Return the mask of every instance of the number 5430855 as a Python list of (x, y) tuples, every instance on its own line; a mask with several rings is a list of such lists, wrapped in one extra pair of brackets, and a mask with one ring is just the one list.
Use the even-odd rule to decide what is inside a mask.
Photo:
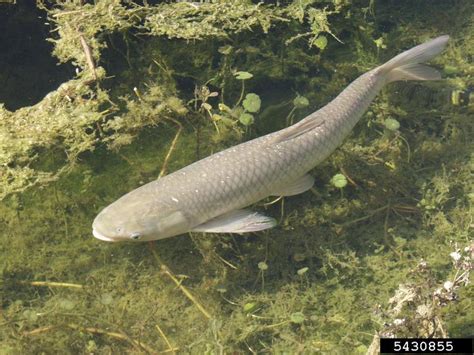
[(393, 350), (396, 352), (400, 352), (402, 351), (407, 352), (426, 351), (437, 352), (441, 352), (445, 351), (448, 352), (453, 351), (454, 347), (452, 341), (446, 340), (439, 340), (433, 341), (426, 340), (419, 341), (421, 340), (415, 340), (411, 341), (394, 341), (394, 346)]

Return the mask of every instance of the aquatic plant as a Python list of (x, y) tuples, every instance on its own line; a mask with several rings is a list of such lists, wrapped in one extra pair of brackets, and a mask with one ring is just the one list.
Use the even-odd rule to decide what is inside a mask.
[[(2, 176), (0, 199), (15, 191), (21, 191), (30, 186), (54, 180), (72, 164), (80, 153), (94, 149), (102, 141), (114, 148), (130, 143), (141, 128), (178, 116), (184, 116), (187, 112), (177, 95), (176, 80), (172, 73), (180, 70), (172, 65), (173, 57), (162, 52), (158, 61), (152, 52), (150, 56), (130, 58), (130, 47), (136, 45), (132, 36), (189, 40), (225, 40), (242, 32), (257, 30), (266, 35), (274, 23), (290, 24), (308, 22), (311, 30), (305, 34), (317, 37), (322, 32), (332, 33), (328, 25), (328, 16), (340, 12), (345, 7), (341, 4), (335, 4), (333, 9), (309, 7), (314, 1), (297, 2), (282, 6), (255, 4), (245, 1), (193, 3), (189, 2), (161, 3), (153, 6), (113, 0), (103, 0), (95, 4), (81, 4), (77, 2), (60, 1), (49, 4), (39, 2), (38, 6), (48, 12), (48, 19), (54, 26), (50, 40), (54, 45), (53, 53), (61, 63), (70, 63), (77, 67), (77, 77), (65, 83), (36, 105), (13, 112), (1, 108), (2, 136), (2, 151), (8, 152), (1, 155)], [(111, 49), (123, 56), (129, 66), (145, 65), (147, 67), (135, 70), (133, 82), (137, 72), (149, 71), (140, 76), (143, 80), (138, 88), (122, 81), (120, 92), (114, 93), (107, 89), (107, 66), (106, 51)], [(51, 148), (65, 151), (67, 156), (44, 168), (33, 168), (31, 163), (42, 159), (35, 155), (35, 150)], [(253, 123), (250, 111), (238, 117), (242, 124), (247, 125)], [(112, 35), (121, 40), (123, 49), (116, 47)], [(242, 71), (239, 78), (248, 79), (248, 73)], [(230, 75), (224, 71), (220, 75)], [(231, 45), (227, 52), (232, 52)]]
[[(367, 353), (382, 335), (424, 335), (431, 330), (442, 336), (466, 336), (472, 334), (472, 285), (465, 285), (472, 266), (472, 156), (470, 146), (472, 122), (468, 89), (472, 84), (472, 65), (466, 59), (473, 55), (472, 2), (397, 2), (301, 0), (259, 4), (247, 1), (223, 2), (160, 2), (153, 6), (106, 0), (84, 5), (71, 1), (47, 4), (54, 54), (61, 61), (74, 63), (79, 72), (38, 103), (12, 111), (0, 108), (0, 172), (1, 176), (0, 233), (0, 347), (4, 353), (122, 353), (128, 351), (139, 353), (314, 352)], [(278, 229), (245, 237), (191, 235), (160, 241), (151, 246), (102, 244), (90, 236), (91, 221), (101, 208), (137, 186), (237, 142), (281, 128), (289, 121), (300, 119), (335, 96), (353, 78), (397, 52), (443, 32), (453, 36), (446, 54), (434, 63), (444, 71), (445, 81), (431, 84), (396, 84), (384, 91), (344, 145), (311, 173), (317, 178), (312, 192), (256, 207), (281, 220)], [(245, 97), (252, 92), (260, 98), (260, 106), (250, 127), (240, 123)], [(330, 180), (339, 173), (347, 180), (341, 195)], [(390, 119), (400, 123), (395, 131), (385, 125)], [(248, 114), (258, 106), (251, 96)], [(456, 24), (445, 18), (461, 19)]]

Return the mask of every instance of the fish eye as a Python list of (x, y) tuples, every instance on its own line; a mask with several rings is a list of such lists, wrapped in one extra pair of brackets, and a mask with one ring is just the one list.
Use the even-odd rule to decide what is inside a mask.
[(120, 234), (120, 232), (121, 234), (123, 230), (122, 227), (117, 227), (116, 229), (116, 233)]
[(138, 233), (134, 233), (129, 237), (134, 240), (137, 240), (141, 239), (141, 235)]

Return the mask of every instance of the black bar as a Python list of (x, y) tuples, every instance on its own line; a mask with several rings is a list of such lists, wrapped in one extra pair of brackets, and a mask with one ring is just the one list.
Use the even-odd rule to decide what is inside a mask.
[(444, 354), (474, 354), (473, 342), (473, 338), (391, 338), (380, 338), (380, 352), (383, 353), (405, 354), (409, 353)]

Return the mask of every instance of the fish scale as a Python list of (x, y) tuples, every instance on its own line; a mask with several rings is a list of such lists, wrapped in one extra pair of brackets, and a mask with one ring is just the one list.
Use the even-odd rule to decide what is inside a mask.
[(439, 72), (429, 67), (419, 64), (431, 59), (441, 52), (447, 44), (449, 36), (441, 36), (400, 54), (384, 64), (360, 76), (328, 104), (290, 127), (238, 145), (212, 155), (157, 180), (131, 191), (104, 209), (94, 220), (93, 233), (96, 238), (107, 241), (160, 239), (191, 231), (242, 233), (270, 228), (275, 225), (274, 219), (241, 209), (272, 195), (291, 195), (303, 192), (311, 187), (313, 179), (305, 175), (318, 164), (329, 156), (346, 138), (382, 87), (389, 82), (400, 80), (436, 80), (440, 78)]
[[(322, 125), (296, 138), (276, 144), (272, 143), (286, 133), (291, 127), (226, 150), (199, 161), (185, 168), (186, 180), (181, 182), (171, 174), (166, 177), (167, 183), (174, 185), (189, 186), (191, 181), (197, 181), (195, 177), (205, 171), (208, 177), (207, 181), (200, 181), (200, 194), (190, 193), (184, 198), (180, 208), (196, 225), (227, 212), (247, 206), (277, 192), (283, 186), (307, 172), (324, 159), (339, 146), (358, 120), (357, 111), (364, 112), (383, 83), (376, 79), (376, 70), (365, 74), (351, 84), (329, 105), (299, 123), (309, 120), (322, 120)], [(217, 187), (208, 181), (217, 181)], [(325, 118), (329, 112), (332, 119)], [(166, 186), (172, 190), (175, 186)], [(225, 175), (231, 176), (226, 180)]]

